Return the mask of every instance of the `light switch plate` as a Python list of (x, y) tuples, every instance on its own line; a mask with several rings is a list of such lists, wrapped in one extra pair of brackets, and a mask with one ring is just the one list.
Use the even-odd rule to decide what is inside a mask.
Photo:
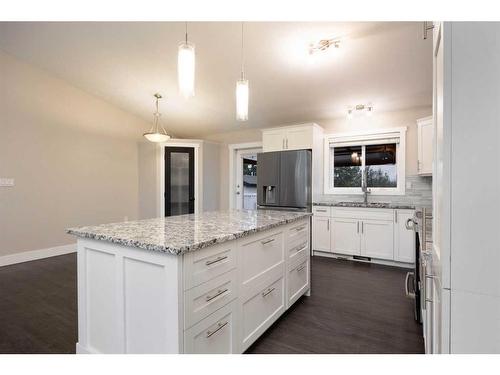
[(0, 178), (0, 187), (9, 187), (14, 186), (14, 179), (12, 178)]

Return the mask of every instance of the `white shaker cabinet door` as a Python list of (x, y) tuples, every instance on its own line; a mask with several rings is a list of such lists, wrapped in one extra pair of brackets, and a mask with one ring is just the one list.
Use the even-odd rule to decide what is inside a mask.
[(331, 238), (330, 231), (330, 218), (321, 216), (313, 216), (313, 250), (329, 252), (331, 251), (330, 242)]
[(332, 252), (341, 254), (354, 255), (360, 255), (360, 223), (357, 219), (341, 218), (332, 218), (330, 222), (331, 242), (331, 246)]
[(393, 221), (371, 220), (363, 220), (361, 223), (361, 255), (363, 256), (388, 260), (393, 260), (393, 250), (394, 246), (393, 241)]
[(285, 149), (285, 140), (286, 134), (285, 130), (279, 129), (277, 130), (272, 130), (264, 131), (262, 136), (263, 144), (262, 149), (263, 147), (263, 152), (281, 151)]
[[(406, 224), (407, 220), (412, 218), (414, 214), (414, 211), (401, 211), (397, 210), (395, 214), (394, 239), (395, 248), (394, 249), (394, 260), (399, 262), (414, 263), (415, 261), (415, 232), (406, 228)], [(424, 239), (420, 238), (423, 244)]]
[(302, 128), (291, 128), (287, 129), (286, 133), (285, 148), (288, 150), (312, 149), (313, 145), (313, 127), (306, 127)]

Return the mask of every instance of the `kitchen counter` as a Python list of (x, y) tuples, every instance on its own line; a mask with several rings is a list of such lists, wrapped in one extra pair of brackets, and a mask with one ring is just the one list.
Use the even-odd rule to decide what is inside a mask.
[(66, 231), (77, 236), (78, 338), (76, 353), (111, 353), (242, 353), (251, 345), (291, 306), (302, 296), (310, 293), (310, 212), (268, 210), (230, 210), (75, 228)]
[(315, 206), (344, 207), (357, 208), (370, 208), (393, 209), (415, 209), (415, 206), (406, 204), (391, 203), (377, 202), (369, 202), (366, 204), (363, 202), (316, 202), (312, 204)]
[(232, 210), (230, 211), (217, 211), (136, 221), (123, 222), (73, 228), (67, 229), (67, 233), (80, 237), (102, 241), (148, 250), (178, 255), (228, 241), (247, 236), (254, 233), (267, 230), (311, 216), (311, 213), (303, 212), (275, 210)]

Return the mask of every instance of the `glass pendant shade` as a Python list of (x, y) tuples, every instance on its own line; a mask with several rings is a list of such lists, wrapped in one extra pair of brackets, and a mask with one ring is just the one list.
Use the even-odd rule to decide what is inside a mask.
[(195, 45), (186, 41), (179, 44), (178, 53), (178, 80), (179, 90), (182, 96), (188, 98), (194, 96), (195, 70)]
[(156, 101), (155, 106), (156, 104), (156, 110), (153, 115), (154, 119), (153, 124), (149, 132), (144, 133), (143, 135), (148, 141), (157, 143), (162, 142), (166, 142), (171, 138), (166, 132), (164, 128), (160, 124), (160, 118), (161, 114), (159, 112), (159, 100), (162, 96), (159, 94), (155, 94)]
[(238, 121), (248, 121), (248, 115), (249, 93), (249, 84), (248, 80), (242, 78), (242, 79), (238, 80), (236, 84), (236, 117)]

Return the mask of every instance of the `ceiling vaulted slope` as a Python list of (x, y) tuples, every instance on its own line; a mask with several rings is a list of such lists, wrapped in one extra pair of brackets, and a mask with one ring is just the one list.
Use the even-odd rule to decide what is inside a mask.
[[(12, 23), (0, 23), (0, 48), (12, 55), (42, 68), (74, 85), (150, 122), (153, 110), (152, 97), (155, 92), (161, 92), (165, 99), (162, 104), (163, 122), (168, 132), (178, 137), (202, 137), (208, 134), (234, 130), (265, 127), (345, 116), (348, 107), (361, 103), (373, 103), (376, 111), (392, 111), (432, 105), (432, 41), (421, 38), (421, 23), (245, 23), (245, 71), (250, 83), (249, 121), (244, 123), (235, 120), (235, 82), (240, 75), (241, 23), (195, 22), (189, 24), (189, 38), (196, 46), (196, 96), (186, 100), (179, 94), (177, 86), (177, 46), (184, 37), (184, 22), (132, 23), (66, 23), (26, 22)], [(319, 55), (312, 63), (307, 51), (309, 42), (337, 37), (342, 40), (340, 49)], [(143, 129), (138, 129), (139, 138)]]

